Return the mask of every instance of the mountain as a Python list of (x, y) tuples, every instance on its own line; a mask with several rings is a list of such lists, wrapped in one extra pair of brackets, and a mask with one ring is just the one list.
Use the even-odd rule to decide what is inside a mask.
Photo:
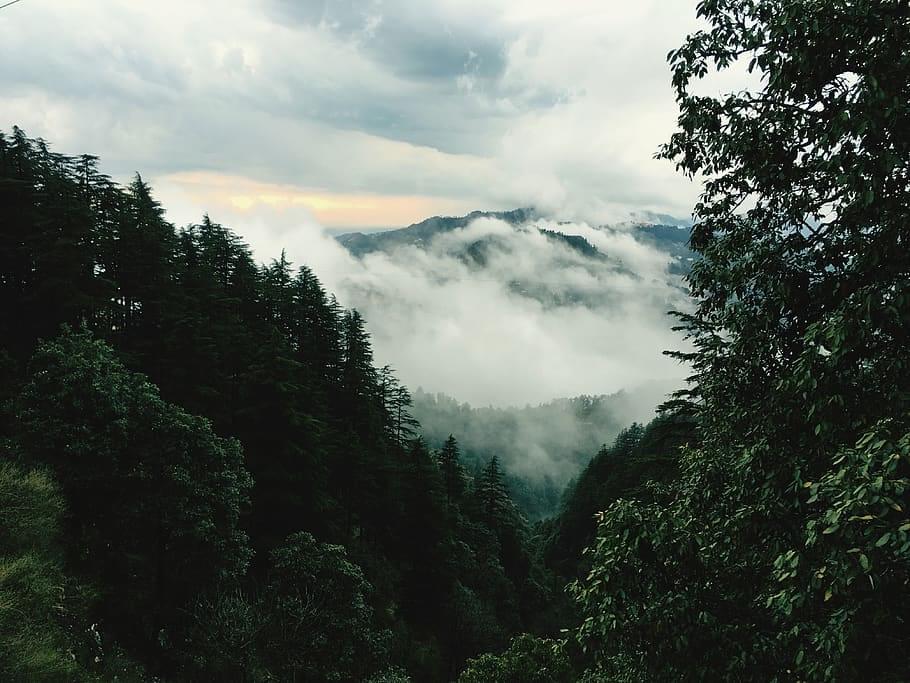
[(695, 254), (689, 249), (688, 242), (690, 234), (690, 227), (676, 225), (641, 223), (636, 226), (634, 234), (637, 240), (667, 253), (672, 257), (669, 269), (670, 272), (679, 275), (685, 275), (689, 270)]
[(368, 233), (354, 232), (340, 235), (335, 238), (352, 254), (359, 257), (377, 251), (390, 251), (403, 245), (424, 246), (439, 234), (466, 227), (472, 222), (481, 218), (494, 218), (516, 226), (526, 223), (534, 219), (537, 215), (533, 209), (526, 208), (500, 212), (474, 211), (462, 217), (432, 217), (404, 228)]
[[(693, 257), (688, 247), (689, 229), (678, 225), (631, 222), (619, 225), (592, 225), (551, 220), (530, 207), (503, 212), (475, 211), (459, 217), (433, 217), (404, 228), (366, 234), (359, 232), (344, 234), (336, 238), (350, 253), (361, 259), (374, 254), (384, 254), (408, 270), (421, 269), (428, 260), (438, 266), (432, 269), (432, 277), (440, 282), (456, 278), (500, 282), (511, 294), (535, 301), (550, 309), (581, 305), (593, 309), (616, 309), (631, 288), (651, 292), (662, 298), (657, 307), (663, 310), (675, 307), (679, 297), (684, 296), (682, 278), (690, 269)], [(425, 259), (407, 251), (415, 249), (429, 258)]]
[[(567, 232), (574, 225), (569, 222), (558, 222), (550, 227), (543, 227), (550, 224), (533, 208), (521, 208), (508, 211), (474, 211), (464, 216), (454, 217), (432, 217), (403, 228), (369, 233), (356, 232), (339, 235), (335, 238), (352, 254), (359, 257), (376, 252), (391, 252), (403, 246), (425, 248), (440, 235), (466, 228), (476, 220), (485, 218), (503, 221), (518, 230), (532, 228), (537, 230), (555, 243), (562, 244), (584, 256), (603, 261), (609, 260), (609, 255), (603, 253), (585, 237)], [(663, 214), (647, 213), (634, 215), (635, 221), (618, 229), (630, 231), (636, 240), (670, 254), (680, 265), (674, 269), (680, 272), (686, 272), (693, 256), (687, 245), (691, 223)], [(475, 256), (483, 247), (483, 241), (479, 240), (469, 247), (468, 251), (474, 251), (473, 259), (483, 261)], [(616, 227), (603, 225), (595, 228), (602, 231), (616, 230)]]

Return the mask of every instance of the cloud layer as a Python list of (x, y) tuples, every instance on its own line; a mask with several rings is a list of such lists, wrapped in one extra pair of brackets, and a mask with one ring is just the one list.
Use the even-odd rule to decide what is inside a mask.
[[(481, 219), (464, 229), (437, 238), (427, 250), (408, 246), (390, 254), (375, 253), (328, 275), (347, 303), (361, 309), (369, 324), (378, 357), (396, 367), (407, 384), (448, 393), (475, 404), (532, 404), (560, 396), (603, 393), (683, 375), (681, 367), (661, 356), (661, 351), (680, 344), (668, 330), (667, 309), (686, 305), (667, 272), (668, 257), (635, 241), (628, 232), (596, 230), (584, 224), (548, 225), (566, 233), (581, 235), (626, 268), (600, 267), (535, 230), (517, 231), (500, 221)], [(480, 241), (488, 243), (484, 267), (478, 269), (458, 258), (469, 245)]]
[[(499, 220), (483, 219), (439, 237), (424, 248), (405, 246), (389, 254), (378, 251), (357, 260), (315, 223), (300, 215), (276, 236), (277, 214), (246, 233), (261, 259), (277, 255), (283, 246), (292, 260), (312, 266), (329, 290), (337, 293), (343, 305), (360, 309), (372, 335), (377, 363), (393, 365), (406, 385), (443, 392), (476, 405), (526, 405), (562, 396), (608, 393), (653, 382), (665, 384), (682, 378), (686, 370), (661, 354), (664, 349), (679, 348), (682, 340), (670, 330), (669, 309), (688, 306), (675, 278), (667, 272), (671, 256), (636, 241), (628, 229), (596, 228), (584, 223), (537, 222), (540, 227), (584, 237), (609, 258), (596, 263), (531, 227), (519, 230)], [(486, 245), (482, 267), (464, 256), (467, 248), (479, 242)]]
[[(79, 3), (31, 0), (0, 12), (0, 84), (4, 93), (2, 129), (17, 124), (69, 151), (98, 153), (117, 177), (139, 170), (156, 184), (172, 175), (203, 172), (279, 186), (293, 186), (303, 194), (370, 195), (423, 198), (424, 204), (463, 202), (477, 209), (532, 205), (584, 220), (604, 220), (635, 208), (687, 214), (695, 188), (651, 156), (672, 130), (675, 113), (664, 56), (694, 25), (694, 0), (673, 3), (645, 0), (634, 5), (584, 0), (563, 4), (540, 0), (340, 1), (242, 0), (221, 5), (183, 0), (138, 3), (125, 0)], [(370, 225), (395, 224), (380, 208), (373, 215)]]

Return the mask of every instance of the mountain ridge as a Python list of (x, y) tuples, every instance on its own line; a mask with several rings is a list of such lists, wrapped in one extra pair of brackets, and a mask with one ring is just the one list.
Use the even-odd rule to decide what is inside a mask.
[[(546, 218), (531, 206), (505, 211), (490, 211), (476, 210), (462, 216), (434, 216), (404, 227), (367, 233), (358, 231), (336, 235), (335, 239), (353, 255), (359, 257), (378, 251), (388, 252), (402, 246), (417, 246), (423, 248), (438, 235), (466, 227), (476, 220), (486, 218), (502, 221), (516, 228)], [(668, 252), (675, 258), (688, 258), (691, 254), (687, 246), (691, 223), (667, 215), (646, 213), (634, 215), (630, 230), (636, 239)], [(562, 243), (585, 256), (596, 258), (606, 257), (583, 236), (566, 232), (560, 232), (559, 228), (571, 224), (561, 220), (551, 227), (534, 226), (549, 239)], [(610, 225), (592, 226), (598, 229), (608, 229)]]

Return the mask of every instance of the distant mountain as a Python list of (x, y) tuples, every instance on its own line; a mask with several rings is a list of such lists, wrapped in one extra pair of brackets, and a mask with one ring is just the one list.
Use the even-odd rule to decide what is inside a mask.
[[(529, 207), (510, 211), (475, 211), (460, 217), (433, 217), (404, 228), (370, 233), (354, 232), (335, 237), (350, 253), (359, 258), (375, 253), (394, 255), (402, 249), (418, 248), (442, 259), (454, 259), (466, 266), (470, 277), (499, 279), (513, 294), (538, 301), (548, 308), (579, 305), (593, 308), (615, 306), (625, 290), (605, 285), (607, 279), (616, 276), (638, 282), (649, 289), (660, 291), (660, 283), (678, 292), (682, 291), (681, 277), (689, 271), (693, 257), (687, 245), (690, 230), (684, 227), (635, 221), (616, 226), (592, 226), (605, 237), (591, 233), (591, 227), (550, 220)], [(667, 256), (665, 268), (655, 267), (652, 259), (645, 267), (626, 239), (627, 235)], [(494, 225), (474, 226), (479, 219), (493, 219), (512, 227), (512, 231)], [(542, 250), (539, 236), (543, 236), (555, 248)], [(444, 280), (447, 276), (443, 268), (433, 276)], [(525, 267), (532, 258), (536, 267)], [(586, 236), (575, 233), (583, 229)]]
[(460, 217), (432, 217), (404, 228), (368, 233), (356, 232), (339, 235), (335, 238), (356, 257), (377, 251), (389, 251), (397, 247), (407, 245), (422, 246), (428, 243), (439, 234), (466, 227), (472, 222), (480, 218), (494, 218), (516, 226), (529, 222), (538, 216), (533, 209), (518, 209), (510, 211), (495, 212), (475, 211)]
[[(416, 278), (425, 277), (434, 286), (451, 282), (499, 282), (509, 295), (541, 304), (529, 310), (560, 311), (552, 320), (559, 320), (563, 308), (571, 319), (579, 307), (613, 316), (617, 310), (629, 315), (657, 316), (686, 306), (682, 276), (690, 269), (693, 255), (688, 246), (690, 230), (683, 225), (645, 222), (642, 215), (622, 225), (595, 226), (557, 221), (528, 208), (502, 212), (477, 211), (458, 217), (433, 217), (405, 228), (369, 233), (357, 232), (338, 236), (336, 240), (358, 258), (381, 255)], [(412, 415), (420, 422), (420, 432), (432, 449), (439, 449), (451, 433), (458, 440), (467, 472), (475, 476), (494, 454), (498, 456), (507, 474), (507, 483), (512, 497), (529, 520), (536, 521), (557, 513), (563, 491), (605, 443), (610, 443), (623, 427), (635, 420), (647, 422), (668, 393), (679, 387), (675, 381), (653, 383), (615, 394), (556, 400), (535, 406), (505, 408), (473, 407), (445, 395), (415, 391)], [(383, 289), (368, 279), (357, 294), (375, 310), (393, 310), (398, 303), (398, 288)]]
[(638, 223), (662, 225), (686, 228), (691, 228), (693, 224), (691, 218), (681, 218), (667, 214), (650, 211), (640, 211), (632, 213), (631, 217), (633, 221)]
[(420, 424), (419, 431), (432, 449), (439, 449), (450, 434), (458, 440), (464, 466), (469, 474), (476, 475), (493, 455), (497, 456), (507, 472), (507, 482), (511, 495), (525, 516), (532, 521), (551, 516), (558, 511), (562, 494), (569, 482), (576, 477), (604, 444), (611, 442), (620, 431), (634, 421), (647, 422), (654, 416), (654, 409), (678, 385), (670, 381), (645, 383), (633, 389), (605, 395), (556, 399), (536, 406), (514, 407), (474, 407), (441, 393), (428, 393), (418, 388), (413, 396), (412, 412)]
[[(500, 220), (518, 229), (524, 226), (531, 226), (553, 241), (564, 245), (584, 256), (604, 262), (610, 256), (602, 253), (584, 237), (556, 229), (535, 226), (543, 217), (533, 208), (521, 208), (509, 211), (474, 211), (464, 216), (454, 217), (432, 217), (403, 228), (367, 233), (355, 232), (339, 235), (335, 239), (357, 258), (376, 251), (390, 252), (401, 246), (414, 246), (426, 248), (437, 236), (467, 227), (477, 219), (486, 218)], [(674, 271), (686, 272), (693, 256), (687, 245), (691, 222), (663, 214), (645, 212), (633, 215), (632, 227), (624, 226), (623, 230), (630, 230), (636, 239), (670, 254), (677, 263)], [(485, 246), (482, 239), (467, 248), (468, 256), (482, 265)], [(570, 228), (572, 223), (557, 223), (556, 228)], [(608, 226), (600, 227), (605, 230), (612, 229)]]
[(689, 270), (695, 254), (689, 249), (688, 244), (690, 229), (682, 226), (661, 224), (638, 224), (635, 229), (634, 236), (640, 241), (670, 254), (673, 258), (669, 272), (681, 275), (686, 274)]

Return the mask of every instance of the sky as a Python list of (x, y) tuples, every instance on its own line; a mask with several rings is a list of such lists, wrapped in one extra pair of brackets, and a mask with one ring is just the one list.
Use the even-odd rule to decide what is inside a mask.
[[(696, 28), (695, 0), (571, 0), (374, 0), (348, 1), (234, 0), (230, 2), (103, 0), (24, 0), (0, 12), (0, 130), (19, 125), (32, 137), (45, 137), (58, 152), (98, 154), (104, 171), (123, 182), (139, 171), (178, 226), (199, 220), (206, 212), (244, 237), (259, 260), (267, 261), (286, 249), (291, 261), (309, 264), (345, 305), (361, 308), (373, 337), (378, 362), (395, 366), (406, 383), (478, 403), (521, 404), (581, 393), (605, 393), (654, 380), (678, 379), (686, 374), (659, 353), (679, 346), (664, 313), (674, 292), (666, 287), (666, 258), (591, 226), (624, 221), (643, 210), (688, 217), (699, 188), (653, 155), (674, 130), (676, 110), (665, 56)], [(430, 216), (534, 206), (561, 227), (639, 263), (638, 281), (626, 281), (609, 274), (593, 277), (565, 264), (531, 234), (508, 237), (502, 259), (481, 279), (465, 274), (446, 246), (355, 261), (328, 237), (344, 231), (404, 226)], [(516, 270), (559, 279), (558, 286), (585, 286), (611, 305), (546, 308), (514, 295), (502, 285)], [(494, 220), (475, 230), (503, 232)]]
[(230, 2), (102, 0), (24, 0), (0, 12), (0, 83), (3, 89), (1, 128), (21, 125), (29, 135), (46, 137), (57, 150), (100, 154), (107, 172), (121, 179), (138, 170), (153, 183), (177, 224), (197, 219), (201, 211), (244, 217), (267, 209), (310, 218), (334, 230), (405, 225), (430, 215), (534, 205), (566, 218), (605, 219), (639, 208), (687, 215), (697, 189), (652, 154), (673, 130), (676, 114), (665, 57), (695, 26), (694, 0), (587, 1), (519, 0), (234, 0)]

